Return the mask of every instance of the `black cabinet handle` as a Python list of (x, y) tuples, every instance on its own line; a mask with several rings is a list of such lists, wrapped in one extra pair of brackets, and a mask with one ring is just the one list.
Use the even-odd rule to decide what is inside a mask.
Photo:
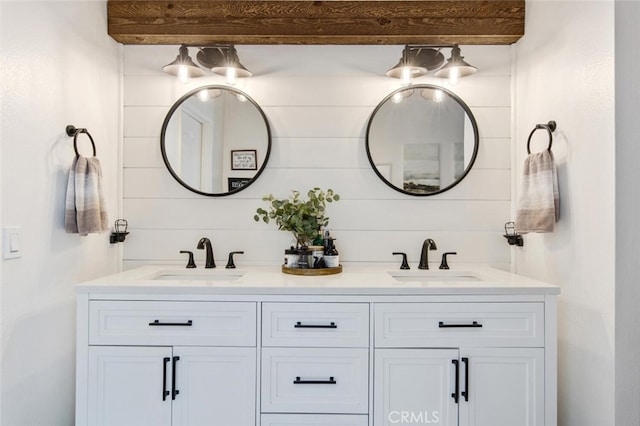
[(192, 326), (194, 321), (190, 320), (186, 321), (188, 322), (182, 323), (163, 323), (156, 319), (148, 324), (150, 326)]
[(330, 324), (321, 325), (303, 324), (299, 321), (294, 325), (294, 328), (324, 328), (335, 329), (337, 328), (337, 324), (335, 322), (331, 322)]
[(177, 363), (180, 359), (180, 357), (179, 356), (175, 356), (173, 357), (172, 370), (172, 393), (171, 391), (172, 396), (172, 400), (175, 400), (180, 391), (176, 389), (176, 377)]
[(335, 384), (337, 383), (333, 376), (330, 377), (329, 380), (303, 380), (298, 376), (297, 376), (295, 381), (294, 379), (293, 384)]
[(455, 367), (455, 387), (454, 391), (451, 395), (455, 402), (457, 404), (459, 400), (459, 361), (455, 358), (452, 362), (452, 363)]
[(465, 367), (465, 390), (461, 392), (461, 396), (463, 396), (465, 400), (465, 401), (469, 401), (469, 360), (466, 356), (461, 358), (462, 363), (464, 363)]
[(476, 321), (474, 321), (470, 324), (446, 324), (442, 321), (440, 321), (439, 324), (439, 328), (480, 328), (484, 326)]
[(163, 358), (163, 383), (162, 388), (163, 386), (162, 393), (162, 400), (166, 402), (166, 398), (170, 393), (167, 389), (167, 365), (170, 361), (170, 357), (167, 357)]

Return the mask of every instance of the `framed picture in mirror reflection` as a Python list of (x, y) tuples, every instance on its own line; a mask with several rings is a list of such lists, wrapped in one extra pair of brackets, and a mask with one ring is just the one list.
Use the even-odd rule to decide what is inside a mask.
[(231, 170), (257, 170), (257, 150), (231, 150)]
[(228, 191), (234, 191), (239, 189), (246, 185), (250, 182), (251, 178), (247, 178), (229, 177), (228, 180)]
[(403, 181), (403, 190), (419, 194), (426, 194), (441, 190), (440, 179), (440, 145), (436, 143), (424, 143), (422, 144), (404, 144)]

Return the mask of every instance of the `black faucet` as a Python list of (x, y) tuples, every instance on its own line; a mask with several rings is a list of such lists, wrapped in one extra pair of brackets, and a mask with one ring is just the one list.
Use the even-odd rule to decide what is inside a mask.
[(428, 250), (436, 250), (437, 248), (436, 244), (434, 240), (429, 238), (424, 241), (422, 247), (420, 259), (418, 269), (429, 269), (428, 262)]
[(407, 256), (406, 253), (400, 252), (394, 252), (391, 254), (396, 255), (401, 255), (402, 257), (402, 263), (400, 267), (400, 269), (405, 270), (410, 269), (410, 267), (407, 260)]
[(197, 249), (206, 249), (206, 259), (205, 268), (214, 268), (216, 267), (213, 255), (213, 251), (212, 247), (211, 242), (208, 238), (204, 237), (199, 240), (197, 245)]
[(186, 266), (186, 268), (196, 268), (196, 263), (195, 265), (193, 253), (194, 252), (181, 250), (180, 253), (184, 254), (188, 254), (188, 262)]
[(234, 261), (234, 257), (232, 257), (236, 254), (244, 254), (244, 251), (233, 251), (229, 253), (227, 265), (224, 267), (227, 269), (235, 269), (236, 267)]

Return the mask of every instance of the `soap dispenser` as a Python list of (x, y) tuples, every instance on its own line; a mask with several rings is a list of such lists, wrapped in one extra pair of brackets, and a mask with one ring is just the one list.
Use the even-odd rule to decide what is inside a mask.
[(337, 250), (334, 244), (335, 238), (328, 238), (326, 241), (326, 247), (324, 256), (324, 260), (326, 267), (331, 268), (337, 268), (339, 265), (339, 255)]

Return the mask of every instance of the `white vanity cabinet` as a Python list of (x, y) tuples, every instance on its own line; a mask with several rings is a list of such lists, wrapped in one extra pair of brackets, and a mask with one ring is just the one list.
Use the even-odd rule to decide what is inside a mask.
[(80, 304), (81, 309), (87, 309), (88, 324), (78, 329), (87, 335), (87, 348), (78, 346), (79, 355), (86, 350), (87, 360), (78, 361), (80, 379), (86, 384), (86, 411), (84, 403), (78, 405), (76, 424), (98, 426), (187, 426), (210, 425), (213, 418), (222, 425), (255, 426), (256, 388), (256, 303), (95, 300)]
[(436, 423), (443, 426), (545, 426), (545, 390), (544, 303), (417, 303), (375, 304), (375, 328), (374, 413), (376, 426), (389, 426), (399, 423)]
[[(289, 419), (283, 414), (277, 421), (303, 425), (327, 424), (367, 424), (369, 408), (369, 343), (370, 303), (315, 303), (302, 302), (298, 303), (262, 303), (262, 381), (261, 401), (262, 423), (273, 424), (272, 413), (287, 413)], [(320, 416), (314, 421), (319, 423), (304, 423), (295, 415)]]
[(283, 276), (277, 268), (264, 274), (248, 272), (236, 281), (146, 281), (135, 277), (164, 273), (166, 268), (134, 270), (78, 286), (76, 404), (76, 426), (371, 426), (418, 425), (449, 426), (557, 426), (556, 381), (556, 286), (499, 272), (495, 281), (465, 282), (397, 282), (373, 272), (345, 273), (327, 278)]
[(89, 348), (88, 415), (86, 424), (110, 426), (178, 426), (209, 425), (214, 417), (221, 424), (247, 426), (255, 424), (255, 360), (256, 348), (176, 347), (93, 346)]

